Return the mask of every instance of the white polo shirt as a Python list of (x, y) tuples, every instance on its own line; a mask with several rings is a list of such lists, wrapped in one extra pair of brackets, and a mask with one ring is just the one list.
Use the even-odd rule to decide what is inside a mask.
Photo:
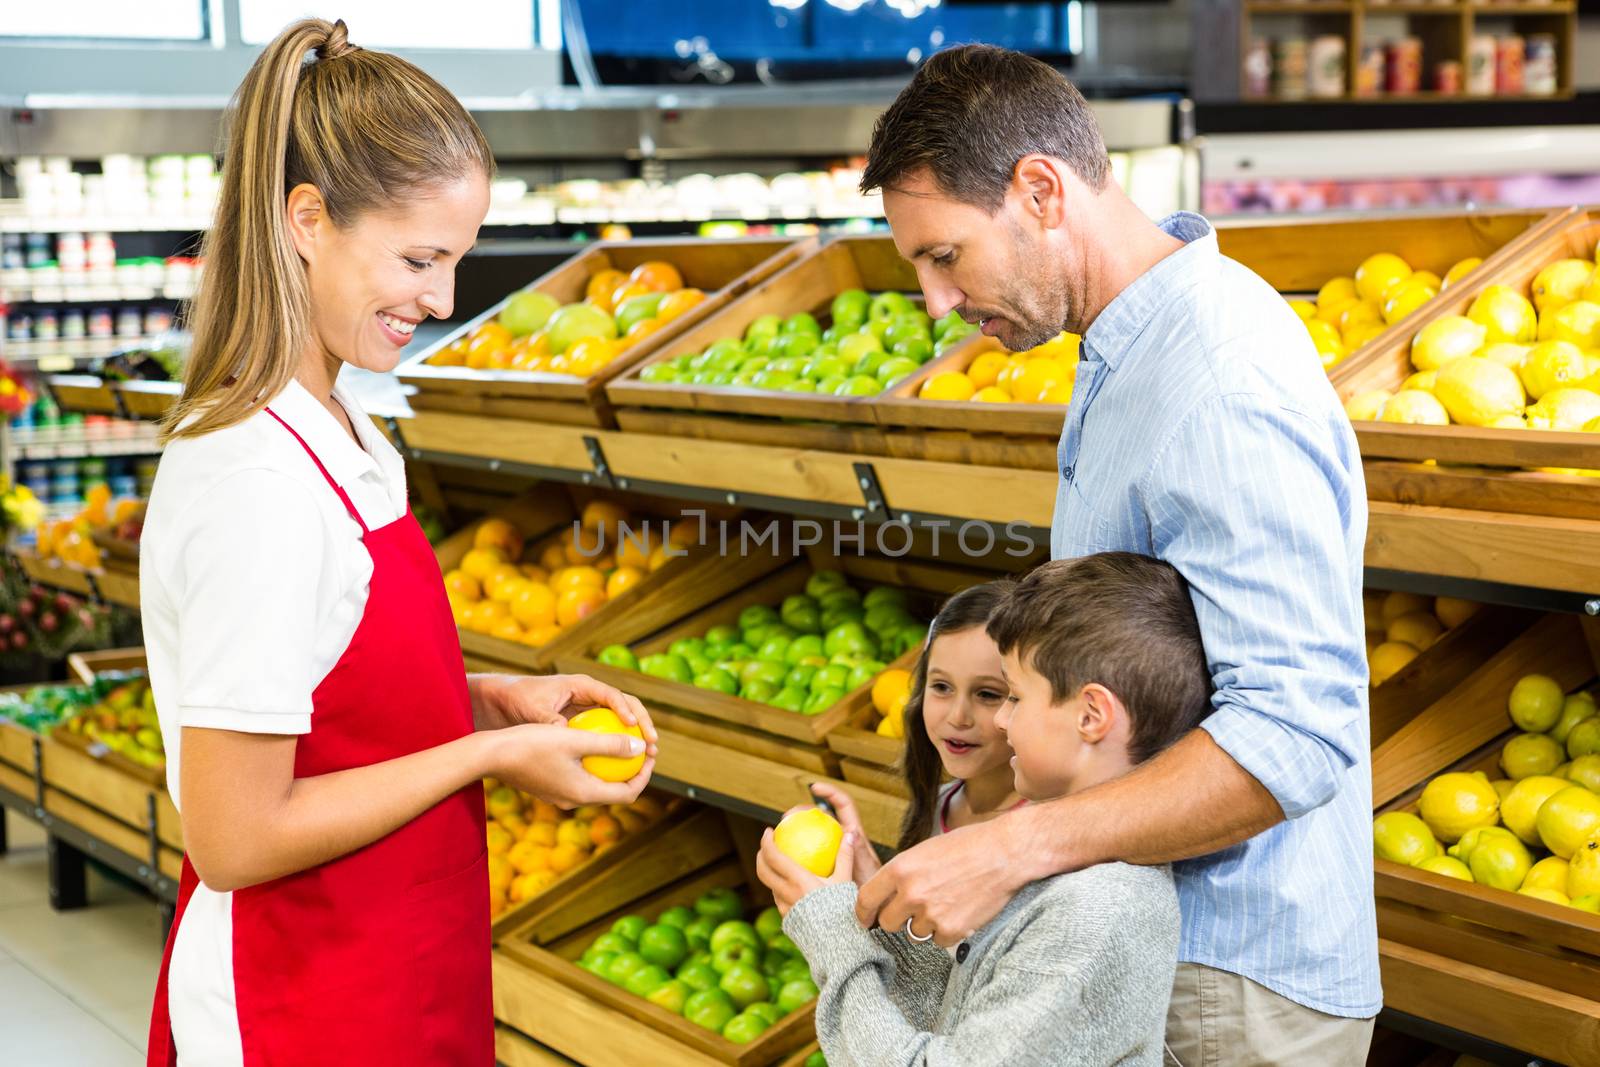
[[(363, 613), (372, 566), (358, 527), (298, 441), (264, 410), (232, 428), (169, 443), (161, 458), (141, 538), (141, 607), (146, 650), (167, 758), (168, 789), (180, 809), (181, 728), (185, 726), (271, 734), (301, 734), (311, 730), (312, 693), (344, 653)], [(403, 460), (344, 388), (334, 389), (361, 439), (360, 448), (326, 409), (298, 382), (293, 382), (268, 406), (303, 438), (348, 495), (370, 529), (379, 528), (405, 515), (407, 493)]]

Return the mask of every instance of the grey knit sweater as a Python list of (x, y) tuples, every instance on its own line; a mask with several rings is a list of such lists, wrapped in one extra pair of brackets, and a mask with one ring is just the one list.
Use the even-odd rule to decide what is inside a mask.
[(830, 1067), (976, 1067), (989, 1064), (1011, 1067), (1156, 1067), (1161, 1063), (1167, 1007), (1175, 972), (1180, 916), (1169, 870), (1112, 863), (1030, 884), (991, 922), (952, 955), (932, 943), (913, 944), (903, 932), (863, 931), (855, 919), (856, 885), (828, 885), (807, 895), (790, 910), (783, 929), (804, 952), (820, 990), (816, 1013), (817, 1033)]

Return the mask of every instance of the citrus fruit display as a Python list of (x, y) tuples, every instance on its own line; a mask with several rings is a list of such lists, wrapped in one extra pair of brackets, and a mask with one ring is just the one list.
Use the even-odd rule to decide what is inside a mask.
[(492, 917), (543, 892), (587, 861), (615, 846), (619, 841), (646, 828), (670, 810), (665, 799), (647, 791), (630, 805), (584, 806), (568, 812), (492, 778), (484, 779), (491, 910)]
[(1494, 283), (1483, 288), (1461, 314), (1439, 316), (1413, 335), (1409, 360), (1416, 372), (1398, 391), (1372, 390), (1347, 399), (1345, 407), (1351, 419), (1436, 424), (1456, 424), (1497, 428), (1600, 432), (1600, 280), (1594, 260), (1564, 257), (1544, 266), (1526, 287)]
[(849, 289), (834, 297), (825, 313), (826, 327), (815, 315), (802, 311), (783, 317), (773, 314), (760, 316), (748, 324), (742, 337), (728, 337), (714, 342), (698, 353), (688, 353), (650, 364), (639, 371), (641, 382), (677, 383), (716, 388), (739, 387), (798, 394), (849, 396), (874, 395), (892, 386), (976, 331), (953, 312), (935, 322), (906, 295), (892, 290), (872, 295), (861, 289)]
[(1303, 320), (1325, 367), (1331, 367), (1428, 302), (1482, 261), (1470, 258), (1453, 265), (1443, 279), (1427, 271), (1415, 271), (1405, 259), (1391, 252), (1378, 252), (1366, 258), (1351, 276), (1336, 277), (1326, 282), (1312, 299), (1290, 298), (1290, 305)]
[(620, 507), (602, 499), (587, 503), (576, 527), (569, 526), (535, 544), (526, 544), (522, 532), (504, 518), (490, 518), (477, 525), (472, 546), (443, 578), (455, 622), (464, 630), (536, 647), (542, 646), (683, 553), (694, 540), (692, 523), (669, 524), (666, 543), (661, 542), (660, 525), (651, 523), (646, 540), (646, 526)]
[(1076, 376), (1081, 338), (1071, 332), (1065, 332), (1033, 349), (1018, 353), (995, 350), (980, 352), (962, 371), (945, 371), (931, 376), (922, 383), (918, 395), (921, 399), (944, 401), (969, 400), (990, 403), (1036, 403), (1065, 405), (1069, 402)]
[(575, 963), (604, 981), (740, 1045), (754, 1041), (783, 1018), (815, 1000), (818, 992), (806, 960), (783, 931), (777, 909), (769, 907), (747, 921), (745, 904), (733, 889), (712, 889), (689, 904), (670, 907), (651, 918), (636, 913), (620, 917), (587, 945)]
[(777, 605), (755, 604), (743, 609), (733, 624), (712, 626), (703, 636), (679, 638), (664, 650), (640, 656), (624, 645), (607, 646), (596, 657), (600, 663), (718, 692), (800, 714), (821, 715), (850, 692), (884, 676), (887, 661), (921, 645), (927, 634), (927, 619), (912, 612), (906, 591), (885, 585), (859, 592), (841, 572), (818, 570), (807, 579), (804, 592), (791, 595)]
[(702, 303), (707, 297), (701, 289), (685, 287), (679, 269), (666, 261), (648, 261), (628, 273), (606, 267), (590, 276), (583, 301), (562, 305), (547, 293), (529, 288), (512, 295), (498, 314), (430, 356), (426, 362), (432, 366), (541, 372), (587, 378), (604, 368), (631, 346)]
[(1478, 603), (1451, 597), (1425, 597), (1410, 593), (1368, 590), (1363, 593), (1371, 687), (1379, 686), (1399, 671), (1446, 632), (1470, 618), (1480, 607)]
[(44, 507), (24, 485), (12, 490), (19, 495), (17, 525), (34, 524), (37, 554), (44, 559), (54, 559), (86, 569), (96, 569), (103, 564), (105, 554), (93, 538), (98, 534), (136, 543), (142, 531), (145, 502), (132, 498), (114, 499), (108, 483), (98, 482), (86, 490), (83, 509), (70, 518), (49, 520)]
[(1569, 695), (1549, 676), (1533, 674), (1518, 679), (1507, 694), (1507, 717), (1518, 730), (1503, 746), (1497, 763), (1504, 778), (1491, 780), (1484, 772), (1448, 772), (1432, 778), (1423, 787), (1414, 811), (1393, 810), (1374, 818), (1374, 855), (1380, 859), (1558, 904), (1592, 910), (1589, 898), (1600, 892), (1600, 795), (1592, 787), (1600, 784), (1600, 757), (1590, 759), (1589, 746), (1600, 749), (1600, 720), (1592, 694), (1580, 691)]

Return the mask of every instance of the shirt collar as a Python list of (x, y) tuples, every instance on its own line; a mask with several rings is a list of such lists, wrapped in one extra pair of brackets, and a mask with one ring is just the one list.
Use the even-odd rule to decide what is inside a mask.
[(299, 435), (325, 468), (334, 482), (343, 487), (369, 473), (379, 474), (374, 456), (377, 432), (353, 398), (337, 384), (333, 391), (334, 397), (346, 410), (362, 444), (358, 446), (334, 417), (298, 380), (293, 379), (268, 406)]
[(1185, 242), (1185, 246), (1163, 258), (1118, 294), (1098, 315), (1083, 338), (1084, 355), (1102, 360), (1113, 369), (1157, 311), (1168, 304), (1173, 290), (1182, 286), (1184, 277), (1191, 276), (1201, 266), (1215, 260), (1219, 254), (1216, 233), (1208, 221), (1196, 213), (1180, 211), (1164, 217), (1157, 225), (1166, 233)]

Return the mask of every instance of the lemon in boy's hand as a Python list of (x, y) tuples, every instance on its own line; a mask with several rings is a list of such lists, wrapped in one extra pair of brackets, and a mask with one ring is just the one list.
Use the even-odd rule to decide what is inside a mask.
[[(625, 724), (613, 709), (598, 706), (581, 712), (568, 721), (568, 727), (603, 734), (623, 734), (643, 740), (642, 729), (637, 725)], [(587, 756), (582, 759), (583, 768), (596, 777), (609, 782), (624, 782), (634, 777), (643, 766), (646, 757), (642, 754), (636, 757), (624, 758), (600, 756)]]
[(813, 807), (789, 813), (778, 825), (774, 832), (773, 842), (779, 850), (817, 876), (826, 878), (832, 874), (843, 835), (843, 828), (835, 818), (819, 808)]

